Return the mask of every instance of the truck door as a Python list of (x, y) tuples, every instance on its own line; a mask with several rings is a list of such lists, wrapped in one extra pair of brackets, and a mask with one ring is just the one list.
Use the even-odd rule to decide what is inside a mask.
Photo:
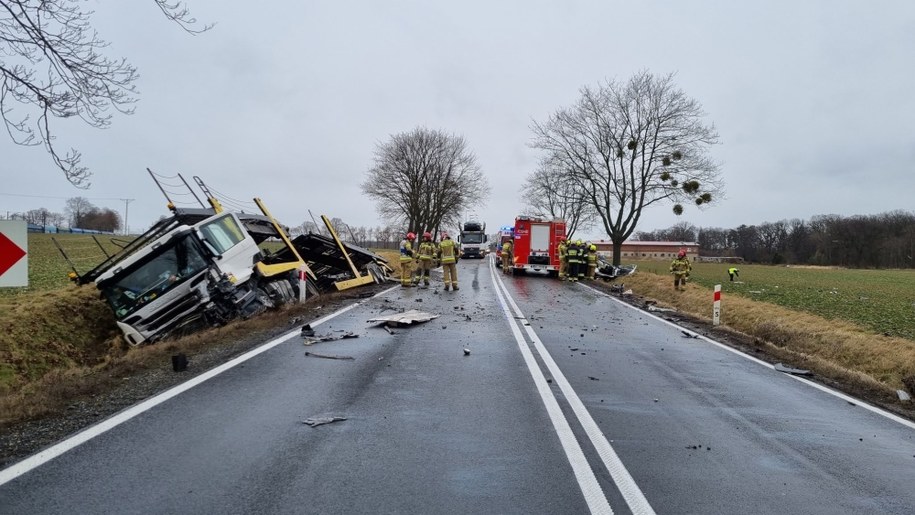
[(241, 283), (249, 279), (253, 272), (254, 258), (260, 251), (252, 237), (247, 233), (233, 214), (229, 213), (216, 219), (203, 222), (198, 225), (198, 233), (205, 245), (215, 256), (215, 262), (219, 270), (235, 278), (235, 282)]
[(531, 224), (531, 244), (530, 249), (531, 253), (544, 254), (548, 255), (550, 239), (550, 226), (547, 224)]

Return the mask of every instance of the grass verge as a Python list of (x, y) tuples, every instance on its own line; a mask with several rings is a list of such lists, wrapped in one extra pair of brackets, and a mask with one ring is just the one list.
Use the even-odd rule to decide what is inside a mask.
[[(847, 321), (832, 319), (768, 303), (726, 294), (722, 296), (721, 320), (723, 331), (731, 330), (750, 336), (748, 344), (774, 358), (796, 367), (809, 369), (819, 376), (833, 382), (850, 386), (853, 391), (864, 391), (886, 403), (900, 405), (895, 390), (911, 388), (915, 381), (915, 341), (904, 338), (879, 334)], [(712, 288), (690, 283), (685, 292), (675, 292), (670, 277), (646, 273), (638, 273), (625, 278), (625, 284), (641, 297), (646, 297), (702, 320), (711, 328), (712, 300)]]

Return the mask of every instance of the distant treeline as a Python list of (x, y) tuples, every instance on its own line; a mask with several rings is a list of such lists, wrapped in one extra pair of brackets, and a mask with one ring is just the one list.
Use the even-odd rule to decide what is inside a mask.
[(104, 231), (92, 229), (69, 227), (46, 226), (29, 223), (27, 225), (27, 231), (31, 233), (62, 233), (85, 234), (103, 234), (112, 235), (116, 233), (110, 231)]
[(814, 217), (807, 221), (797, 219), (768, 222), (757, 225), (741, 225), (733, 229), (711, 228), (700, 228), (684, 223), (663, 230), (636, 233), (636, 240), (673, 241), (697, 241), (700, 246), (700, 256), (736, 256), (750, 262), (781, 264), (804, 264), (861, 268), (915, 268), (915, 214), (901, 210), (875, 215), (860, 215), (845, 217), (838, 215), (823, 215)]

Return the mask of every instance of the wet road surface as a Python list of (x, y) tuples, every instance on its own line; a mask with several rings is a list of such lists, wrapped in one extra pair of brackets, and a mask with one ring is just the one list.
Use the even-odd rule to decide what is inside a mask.
[[(360, 338), (306, 345), (297, 334), (271, 344), (260, 353), (150, 408), (44, 463), (40, 456), (0, 472), (0, 513), (830, 513), (913, 513), (915, 504), (915, 425), (882, 416), (702, 339), (684, 338), (679, 329), (588, 288), (543, 277), (506, 277), (486, 260), (459, 262), (460, 292), (396, 288), (314, 326), (319, 335), (353, 330)], [(428, 323), (388, 333), (365, 320), (411, 309), (441, 315)], [(323, 416), (347, 417), (344, 421), (309, 428), (302, 420)], [(305, 352), (353, 359), (324, 359)]]

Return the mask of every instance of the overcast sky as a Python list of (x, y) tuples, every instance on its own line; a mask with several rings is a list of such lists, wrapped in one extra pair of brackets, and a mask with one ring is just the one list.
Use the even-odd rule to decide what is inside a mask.
[(62, 212), (65, 198), (80, 195), (123, 213), (123, 198), (133, 198), (127, 223), (137, 233), (167, 213), (164, 199), (145, 171), (146, 166), (164, 175), (200, 176), (212, 189), (239, 200), (259, 196), (283, 223), (296, 226), (309, 218), (308, 211), (340, 218), (353, 225), (379, 226), (373, 202), (362, 196), (359, 186), (371, 165), (374, 147), (394, 134), (423, 126), (465, 136), (493, 191), (478, 214), (491, 228), (511, 223), (521, 208), (518, 188), (537, 163), (538, 151), (529, 148), (531, 123), (578, 99), (580, 87), (613, 78), (624, 80), (643, 68), (658, 74), (675, 72), (677, 85), (700, 103), (721, 136), (711, 155), (720, 163), (727, 197), (702, 212), (691, 206), (678, 218), (667, 205), (650, 209), (639, 230), (663, 229), (683, 220), (703, 227), (726, 227), (826, 214), (872, 214), (899, 209), (912, 211), (915, 184), (915, 1), (884, 1), (726, 1), (463, 1), (459, 2), (358, 0), (245, 2), (218, 0), (187, 0), (198, 20), (217, 23), (214, 29), (195, 38), (163, 18), (152, 1), (90, 0), (95, 28), (110, 44), (109, 55), (126, 57), (140, 70), (140, 101), (133, 116), (116, 115), (109, 130), (92, 129), (74, 120), (56, 122), (59, 147), (77, 146), (93, 174), (89, 191), (73, 189), (41, 149), (15, 146), (0, 132), (0, 213), (44, 207)]

